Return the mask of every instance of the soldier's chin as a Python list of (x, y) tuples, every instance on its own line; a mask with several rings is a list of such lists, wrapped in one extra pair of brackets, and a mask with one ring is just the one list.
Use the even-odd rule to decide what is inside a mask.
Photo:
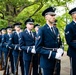
[(31, 31), (33, 28), (30, 28)]

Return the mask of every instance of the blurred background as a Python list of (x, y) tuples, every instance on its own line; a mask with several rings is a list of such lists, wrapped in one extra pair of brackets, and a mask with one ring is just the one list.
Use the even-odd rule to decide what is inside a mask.
[(56, 19), (58, 20), (57, 23), (57, 27), (59, 28), (61, 36), (64, 46), (65, 50), (67, 50), (67, 46), (66, 42), (64, 38), (65, 37), (64, 34), (65, 26), (72, 20), (70, 15), (68, 13), (69, 10), (75, 7), (76, 1), (76, 0), (0, 0), (0, 29), (4, 27), (4, 28), (9, 25), (11, 25), (16, 22), (22, 22), (23, 26), (22, 24), (22, 28), (25, 28), (24, 22), (27, 18), (32, 17), (34, 20), (35, 18), (35, 23), (37, 23), (41, 25), (42, 27), (45, 23), (44, 17), (42, 17), (42, 11), (48, 7), (52, 6), (56, 7), (57, 11), (56, 9)]

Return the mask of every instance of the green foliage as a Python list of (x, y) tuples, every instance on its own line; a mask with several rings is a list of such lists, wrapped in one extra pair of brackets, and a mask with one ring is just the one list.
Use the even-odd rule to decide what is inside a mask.
[(11, 25), (15, 22), (22, 22), (23, 23), (22, 28), (24, 28), (25, 27), (24, 22), (27, 18), (31, 17), (35, 19), (35, 25), (37, 23), (41, 25), (42, 27), (45, 23), (45, 20), (43, 16), (42, 17), (42, 13), (47, 7), (54, 6), (55, 7), (60, 6), (64, 6), (65, 8), (65, 12), (66, 10), (65, 14), (61, 15), (63, 16), (58, 16), (57, 18), (58, 22), (57, 23), (57, 27), (59, 28), (61, 36), (63, 42), (65, 43), (65, 38), (64, 40), (65, 35), (64, 37), (64, 31), (65, 27), (69, 22), (70, 20), (71, 22), (71, 18), (69, 14), (68, 16), (68, 10), (66, 4), (68, 2), (74, 1), (72, 0), (0, 0), (0, 29), (7, 26), (7, 25)]
[(0, 19), (0, 30), (2, 28), (6, 28), (8, 25), (8, 21)]

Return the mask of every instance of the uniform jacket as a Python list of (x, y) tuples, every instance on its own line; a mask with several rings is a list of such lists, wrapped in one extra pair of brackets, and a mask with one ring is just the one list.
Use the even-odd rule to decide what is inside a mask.
[(75, 57), (76, 59), (76, 24), (73, 20), (71, 23), (67, 25), (65, 31), (65, 35), (66, 41), (68, 45), (68, 50), (67, 55), (71, 57)]
[[(35, 38), (33, 32), (32, 35), (33, 33), (32, 37), (30, 36), (28, 31), (26, 30), (21, 33), (20, 34), (20, 39), (19, 43), (20, 41), (20, 46), (23, 52), (23, 60), (30, 61), (32, 56), (31, 52), (32, 46), (36, 45), (35, 44)], [(28, 50), (28, 48), (29, 48), (29, 49)], [(28, 52), (27, 53), (27, 51), (28, 51)]]
[[(46, 24), (41, 28), (40, 27), (37, 38), (35, 45), (36, 47), (36, 52), (40, 54), (41, 55), (40, 59), (40, 63), (41, 67), (46, 68), (53, 68), (54, 67), (55, 59), (56, 51), (52, 51), (51, 57), (49, 60), (48, 58), (50, 51), (49, 47), (50, 48), (59, 48), (59, 43), (62, 43), (60, 42), (62, 41), (58, 42), (58, 38), (59, 32), (57, 28), (56, 27), (54, 28), (55, 32), (55, 34), (51, 31), (50, 27)], [(44, 47), (45, 47), (45, 48), (44, 49)], [(49, 49), (46, 49), (47, 48)], [(47, 65), (47, 66), (46, 67), (46, 65)]]

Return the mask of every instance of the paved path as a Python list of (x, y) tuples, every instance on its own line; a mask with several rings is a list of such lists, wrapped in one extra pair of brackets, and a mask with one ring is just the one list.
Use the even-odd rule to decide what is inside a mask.
[(62, 57), (61, 64), (61, 75), (70, 75), (70, 63), (69, 58), (66, 53), (67, 52), (64, 52), (64, 56)]
[[(64, 52), (64, 56), (62, 57), (61, 64), (61, 75), (70, 75), (70, 64), (69, 59), (66, 53), (67, 52)], [(0, 71), (0, 75), (3, 75), (3, 71)]]

